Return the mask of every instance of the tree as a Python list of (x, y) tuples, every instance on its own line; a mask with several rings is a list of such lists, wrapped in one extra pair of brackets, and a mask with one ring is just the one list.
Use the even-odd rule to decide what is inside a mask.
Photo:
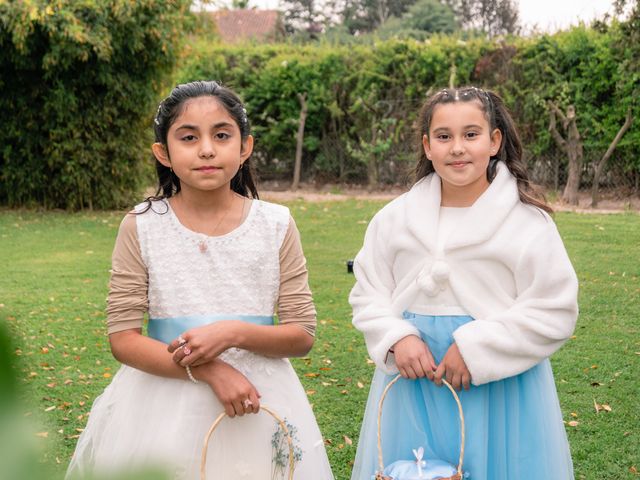
[[(567, 181), (562, 196), (562, 200), (571, 205), (578, 205), (578, 192), (583, 162), (583, 147), (582, 140), (577, 125), (577, 120), (574, 105), (568, 106), (566, 115), (551, 101), (549, 107), (550, 121), (549, 130), (560, 149), (567, 154), (569, 171)], [(556, 127), (556, 115), (561, 119), (566, 138), (564, 139)]]
[(417, 0), (345, 0), (343, 5), (337, 7), (343, 22), (352, 34), (357, 33), (365, 33), (374, 31), (392, 17), (400, 17)]
[(401, 18), (393, 17), (386, 22), (378, 31), (382, 37), (393, 35), (401, 37), (411, 37), (420, 39), (432, 33), (452, 33), (457, 29), (457, 25), (454, 14), (451, 8), (438, 2), (438, 0), (419, 0), (409, 8)]
[(94, 1), (57, 0), (53, 2), (36, 1), (0, 2), (0, 110), (3, 114), (0, 136), (0, 204), (11, 206), (39, 205), (48, 208), (119, 208), (131, 202), (143, 185), (148, 156), (149, 119), (182, 51), (180, 41), (193, 26), (189, 0), (178, 0), (170, 2), (105, 0)]
[(306, 119), (308, 111), (308, 105), (306, 101), (307, 97), (307, 92), (302, 94), (298, 93), (298, 99), (301, 107), (299, 121), (298, 130), (296, 136), (296, 150), (294, 164), (294, 172), (291, 190), (297, 190), (299, 186), (302, 161), (302, 153), (304, 138), (304, 132)]
[(631, 113), (631, 108), (629, 108), (626, 115), (624, 123), (618, 132), (607, 150), (601, 159), (594, 166), (594, 172), (592, 186), (592, 201), (591, 206), (594, 208), (598, 206), (598, 194), (600, 177), (607, 162), (618, 144), (631, 125), (633, 120)]
[(284, 13), (283, 17), (285, 29), (288, 33), (292, 34), (298, 32), (304, 32), (314, 37), (321, 32), (326, 21), (325, 17), (322, 13), (319, 5), (316, 0), (283, 0), (280, 8)]
[(443, 3), (451, 7), (461, 25), (464, 29), (481, 31), (490, 37), (507, 34), (514, 34), (518, 32), (519, 28), (519, 15), (517, 6), (515, 0), (442, 0)]

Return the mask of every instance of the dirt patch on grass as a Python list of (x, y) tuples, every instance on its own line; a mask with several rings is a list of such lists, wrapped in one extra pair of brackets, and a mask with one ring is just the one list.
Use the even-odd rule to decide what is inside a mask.
[[(297, 191), (274, 189), (269, 189), (270, 185), (266, 185), (266, 189), (260, 189), (260, 197), (265, 200), (276, 202), (282, 202), (293, 201), (298, 199), (313, 202), (320, 202), (343, 201), (350, 199), (358, 199), (390, 201), (407, 190), (401, 187), (391, 187), (385, 190), (369, 191), (365, 188), (334, 186), (330, 186), (319, 189), (305, 184)], [(598, 213), (603, 214), (629, 212), (640, 213), (640, 196), (634, 195), (625, 195), (618, 192), (604, 192), (601, 196), (597, 208), (591, 208), (591, 192), (581, 192), (579, 198), (579, 206), (573, 206), (565, 204), (560, 201), (552, 201), (558, 196), (550, 192), (547, 197), (555, 211), (570, 211), (580, 213)]]

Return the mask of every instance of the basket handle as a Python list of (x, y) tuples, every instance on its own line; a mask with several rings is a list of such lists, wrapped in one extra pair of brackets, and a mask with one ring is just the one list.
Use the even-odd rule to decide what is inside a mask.
[[(259, 410), (269, 413), (277, 422), (284, 433), (287, 440), (289, 453), (289, 471), (288, 480), (293, 480), (294, 468), (294, 451), (293, 442), (289, 431), (283, 420), (272, 410), (266, 406), (261, 405)], [(201, 480), (206, 480), (206, 463), (208, 447), (211, 436), (220, 423), (227, 414), (223, 411), (214, 421), (206, 435), (204, 440), (204, 444), (202, 452), (200, 471), (200, 476)]]
[[(378, 407), (377, 430), (377, 436), (378, 458), (380, 472), (383, 472), (384, 468), (381, 435), (381, 425), (382, 409), (385, 398), (389, 390), (402, 376), (399, 374), (391, 380), (385, 388), (379, 401)], [(461, 432), (461, 442), (459, 460), (457, 468), (457, 474), (462, 479), (462, 468), (464, 455), (465, 433), (465, 426), (463, 410), (461, 403), (457, 394), (450, 384), (446, 380), (442, 379), (442, 381), (446, 387), (450, 390), (458, 406)]]

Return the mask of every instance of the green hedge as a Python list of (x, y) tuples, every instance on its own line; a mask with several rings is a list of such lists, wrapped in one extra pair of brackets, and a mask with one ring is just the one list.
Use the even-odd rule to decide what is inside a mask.
[[(169, 74), (181, 82), (204, 78), (215, 79), (237, 90), (245, 100), (257, 141), (255, 157), (262, 179), (291, 179), (295, 149), (295, 138), (300, 110), (298, 94), (306, 93), (308, 106), (303, 155), (303, 179), (320, 182), (403, 183), (414, 162), (414, 119), (427, 94), (450, 84), (473, 84), (499, 91), (512, 109), (525, 143), (527, 157), (539, 181), (553, 185), (561, 184), (566, 162), (549, 135), (547, 105), (552, 100), (562, 107), (574, 104), (585, 146), (585, 184), (589, 181), (591, 165), (600, 158), (620, 127), (629, 107), (637, 117), (640, 74), (629, 70), (629, 56), (638, 55), (638, 46), (628, 45), (623, 28), (578, 28), (552, 35), (494, 40), (435, 36), (426, 41), (396, 40), (338, 45), (327, 43), (307, 44), (220, 45), (206, 35), (182, 48), (179, 42), (195, 23), (188, 11), (189, 1), (75, 0), (0, 2), (0, 107), (4, 117), (0, 133), (0, 205), (40, 205), (49, 208), (112, 208), (129, 204), (144, 185), (149, 185), (150, 120), (160, 93), (166, 93)], [(611, 183), (622, 177), (640, 180), (640, 122), (636, 119), (609, 162), (612, 173), (604, 179)]]
[(190, 19), (188, 0), (161, 1), (153, 0), (68, 0), (46, 1), (24, 0), (19, 2), (0, 2), (0, 108), (3, 118), (0, 134), (0, 203), (11, 206), (40, 205), (49, 208), (113, 208), (130, 202), (144, 180), (143, 170), (148, 154), (151, 126), (150, 118), (160, 90), (175, 65), (179, 52), (176, 42), (182, 36)]
[[(498, 91), (510, 106), (520, 127), (529, 161), (539, 170), (557, 163), (561, 175), (564, 168), (563, 157), (549, 135), (547, 105), (550, 100), (563, 107), (574, 103), (585, 145), (585, 182), (589, 179), (590, 164), (601, 157), (623, 122), (627, 107), (638, 113), (638, 104), (631, 92), (638, 86), (638, 75), (624, 71), (622, 57), (629, 53), (618, 46), (625, 41), (616, 25), (604, 32), (582, 27), (553, 35), (492, 41), (479, 39), (463, 41), (451, 36), (436, 36), (424, 42), (391, 40), (371, 44), (333, 45), (238, 45), (197, 44), (179, 71), (179, 78), (184, 81), (200, 78), (216, 79), (237, 90), (246, 101), (256, 137), (256, 156), (262, 178), (290, 178), (295, 150), (295, 138), (300, 107), (296, 94), (308, 92), (309, 113), (306, 124), (303, 167), (305, 178), (320, 181), (365, 182), (374, 168), (374, 180), (384, 183), (401, 182), (414, 161), (413, 122), (427, 93), (446, 86), (453, 79), (456, 85), (473, 84)], [(635, 121), (609, 162), (628, 174), (640, 176), (640, 158), (637, 147), (640, 143), (640, 122)]]

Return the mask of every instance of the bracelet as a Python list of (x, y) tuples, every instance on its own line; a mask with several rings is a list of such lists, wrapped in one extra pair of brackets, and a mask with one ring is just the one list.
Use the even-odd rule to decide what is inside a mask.
[(186, 372), (191, 382), (195, 383), (196, 384), (200, 382), (192, 375), (191, 369), (189, 365), (187, 365), (186, 367), (185, 365)]

